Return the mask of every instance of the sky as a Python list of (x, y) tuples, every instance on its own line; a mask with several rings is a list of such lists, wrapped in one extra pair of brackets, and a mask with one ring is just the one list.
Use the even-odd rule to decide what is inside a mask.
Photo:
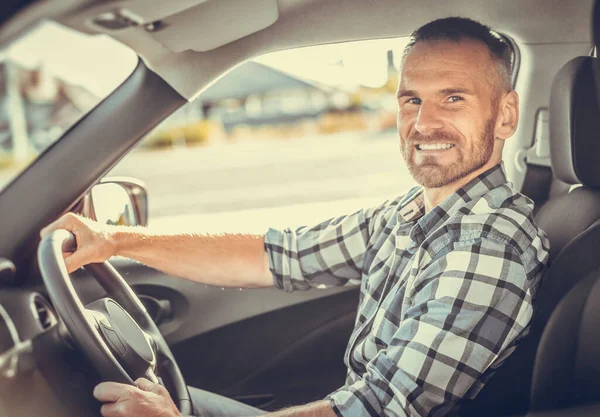
[[(100, 98), (107, 97), (133, 70), (138, 60), (132, 50), (107, 36), (91, 36), (77, 32), (51, 21), (43, 23), (0, 53), (0, 61), (7, 58), (28, 69), (43, 67), (46, 71), (75, 85), (82, 86)], [(254, 59), (260, 62), (296, 76), (328, 85), (348, 89), (361, 85), (374, 88), (382, 86), (387, 81), (387, 51), (393, 49), (397, 64), (408, 38), (397, 38), (326, 45), (271, 53)]]
[(352, 87), (358, 85), (375, 88), (384, 85), (388, 76), (387, 65), (387, 50), (393, 50), (395, 59), (395, 66), (397, 67), (404, 48), (408, 41), (407, 37), (390, 39), (363, 41), (301, 48), (267, 54), (255, 60), (259, 62), (298, 76), (330, 85), (345, 87)]

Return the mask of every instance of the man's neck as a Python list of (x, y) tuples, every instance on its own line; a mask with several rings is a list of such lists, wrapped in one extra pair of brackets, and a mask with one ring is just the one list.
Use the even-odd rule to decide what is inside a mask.
[(454, 182), (438, 188), (424, 188), (423, 197), (424, 195), (424, 201), (425, 213), (429, 213), (434, 207), (438, 205), (448, 197), (459, 189), (463, 187), (482, 173), (490, 169), (500, 162), (489, 162), (483, 166), (483, 167), (464, 177)]

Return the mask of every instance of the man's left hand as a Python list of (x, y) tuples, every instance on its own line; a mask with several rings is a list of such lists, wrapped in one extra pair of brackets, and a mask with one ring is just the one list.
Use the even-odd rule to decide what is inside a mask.
[(97, 385), (93, 393), (94, 397), (105, 404), (101, 408), (101, 413), (103, 417), (182, 417), (166, 389), (162, 386), (154, 383), (144, 378), (140, 378), (135, 381), (136, 386), (127, 385), (114, 382), (104, 382)]

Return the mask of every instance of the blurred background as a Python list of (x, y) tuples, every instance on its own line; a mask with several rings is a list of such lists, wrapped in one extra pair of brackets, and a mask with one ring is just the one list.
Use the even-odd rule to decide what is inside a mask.
[[(157, 127), (108, 174), (132, 176), (146, 182), (150, 198), (150, 223), (170, 227), (197, 227), (205, 231), (262, 231), (269, 226), (292, 226), (314, 222), (376, 204), (407, 191), (414, 183), (406, 169), (399, 150), (396, 128), (396, 91), (399, 65), (407, 39), (382, 39), (297, 49), (269, 54), (244, 63), (230, 71), (204, 91), (195, 101), (184, 106)], [(0, 190), (4, 187), (42, 152), (125, 80), (135, 67), (138, 59), (131, 50), (107, 37), (92, 37), (74, 32), (52, 22), (45, 22), (0, 52)]]

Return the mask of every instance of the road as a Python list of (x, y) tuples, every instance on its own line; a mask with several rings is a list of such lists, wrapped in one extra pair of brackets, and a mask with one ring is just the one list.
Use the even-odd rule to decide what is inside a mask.
[(323, 220), (332, 216), (347, 213), (358, 208), (378, 204), (405, 191), (415, 184), (406, 168), (400, 153), (396, 134), (392, 132), (383, 134), (344, 134), (288, 139), (215, 143), (208, 146), (157, 151), (133, 150), (108, 174), (114, 176), (133, 176), (145, 182), (149, 192), (150, 224), (161, 224), (171, 228), (179, 225), (187, 231), (195, 224), (203, 230), (226, 231), (230, 229), (252, 232), (262, 230), (268, 225), (294, 225)]
[(149, 193), (151, 219), (166, 216), (233, 211), (322, 202), (396, 195), (414, 184), (404, 164), (398, 146), (397, 136), (393, 133), (366, 136), (362, 134), (349, 134), (282, 140), (267, 140), (252, 142), (214, 144), (206, 147), (186, 148), (163, 151), (136, 151), (127, 156), (111, 171), (110, 175), (133, 176), (145, 182)]

